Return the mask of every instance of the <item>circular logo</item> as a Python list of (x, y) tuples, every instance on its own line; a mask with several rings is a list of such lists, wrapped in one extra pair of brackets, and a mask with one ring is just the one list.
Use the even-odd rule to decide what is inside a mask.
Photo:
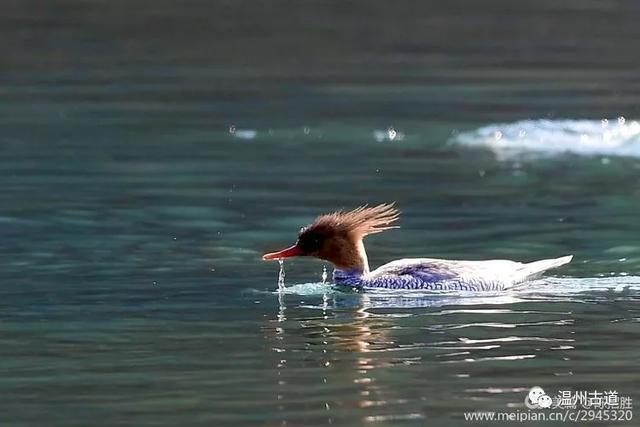
[(552, 402), (552, 398), (546, 394), (542, 388), (538, 386), (534, 386), (536, 387), (531, 388), (528, 394), (525, 399), (525, 406), (530, 409), (536, 409), (547, 408), (551, 407)]
[(538, 402), (539, 407), (542, 408), (547, 409), (545, 408), (550, 408), (552, 404), (552, 398), (546, 394), (539, 397)]

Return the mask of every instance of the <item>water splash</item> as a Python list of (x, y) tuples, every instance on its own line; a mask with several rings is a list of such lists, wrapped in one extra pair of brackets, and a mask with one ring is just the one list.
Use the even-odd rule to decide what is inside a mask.
[(394, 141), (402, 141), (405, 137), (404, 133), (398, 131), (392, 127), (390, 127), (385, 130), (374, 130), (373, 133), (374, 138), (377, 142)]
[(469, 146), (482, 146), (493, 150), (499, 158), (506, 160), (527, 153), (543, 156), (548, 156), (569, 153), (588, 156), (599, 155), (612, 155), (640, 157), (640, 122), (619, 117), (615, 120), (530, 120), (508, 123), (489, 125), (472, 131), (460, 133), (451, 139), (450, 143)]
[(322, 279), (322, 284), (326, 284), (328, 276), (326, 266), (323, 265), (323, 269), (321, 277)]
[(278, 260), (279, 265), (278, 284), (278, 297), (279, 309), (277, 319), (278, 322), (283, 322), (286, 320), (286, 316), (285, 311), (286, 311), (286, 307), (284, 299), (284, 295), (286, 291), (285, 282), (285, 276), (284, 261), (281, 259)]
[[(341, 291), (333, 288), (331, 284), (325, 284), (318, 282), (311, 282), (309, 283), (294, 284), (277, 291), (268, 291), (269, 293), (281, 295), (315, 296), (321, 296), (326, 293), (332, 294), (333, 293), (341, 293)], [(261, 293), (264, 291), (255, 291)]]
[(228, 129), (228, 132), (232, 137), (240, 139), (244, 139), (248, 140), (253, 139), (257, 136), (258, 131), (251, 129), (239, 129), (234, 125), (230, 125)]
[(281, 259), (278, 260), (279, 265), (278, 284), (278, 290), (279, 292), (283, 292), (285, 288), (285, 276), (284, 261)]
[(317, 306), (307, 306), (315, 308), (329, 308), (328, 301), (332, 300), (332, 306), (340, 307), (363, 306), (378, 308), (403, 308), (436, 307), (448, 305), (509, 304), (523, 301), (569, 299), (576, 301), (611, 294), (626, 295), (627, 293), (640, 291), (640, 276), (623, 275), (615, 277), (567, 278), (546, 277), (506, 291), (494, 292), (399, 290), (368, 288), (362, 293), (350, 293), (338, 288), (333, 287), (329, 284), (315, 283), (294, 284), (277, 292), (280, 305), (279, 318), (284, 319), (285, 308), (283, 299), (285, 295), (310, 296), (322, 296), (322, 303)]

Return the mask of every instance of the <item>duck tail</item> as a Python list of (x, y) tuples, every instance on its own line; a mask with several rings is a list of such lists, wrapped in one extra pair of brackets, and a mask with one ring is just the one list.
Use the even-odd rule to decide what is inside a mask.
[(542, 275), (545, 271), (556, 268), (571, 262), (573, 255), (569, 255), (553, 259), (548, 259), (536, 261), (529, 263), (523, 264), (521, 269), (518, 271), (519, 275), (519, 282), (531, 280), (535, 279)]

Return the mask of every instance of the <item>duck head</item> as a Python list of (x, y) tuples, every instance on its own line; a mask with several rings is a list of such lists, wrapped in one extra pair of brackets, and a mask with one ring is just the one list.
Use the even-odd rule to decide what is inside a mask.
[(296, 243), (292, 246), (277, 252), (268, 253), (263, 256), (263, 260), (276, 260), (298, 256), (311, 256), (330, 262), (338, 269), (365, 273), (369, 271), (368, 262), (363, 242), (363, 238), (368, 235), (377, 233), (396, 227), (391, 224), (399, 218), (399, 211), (391, 204), (382, 204), (374, 207), (362, 206), (350, 211), (340, 211), (319, 216), (312, 224), (300, 230)]

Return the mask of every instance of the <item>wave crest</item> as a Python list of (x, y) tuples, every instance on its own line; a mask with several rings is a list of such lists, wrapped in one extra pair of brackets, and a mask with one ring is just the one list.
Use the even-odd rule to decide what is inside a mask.
[(555, 155), (566, 153), (591, 156), (596, 155), (607, 155), (640, 157), (640, 123), (636, 121), (630, 121), (621, 117), (616, 120), (528, 120), (511, 123), (495, 124), (482, 127), (473, 131), (463, 132), (453, 137), (451, 142), (459, 145), (487, 147), (503, 158), (527, 153), (542, 155)]

